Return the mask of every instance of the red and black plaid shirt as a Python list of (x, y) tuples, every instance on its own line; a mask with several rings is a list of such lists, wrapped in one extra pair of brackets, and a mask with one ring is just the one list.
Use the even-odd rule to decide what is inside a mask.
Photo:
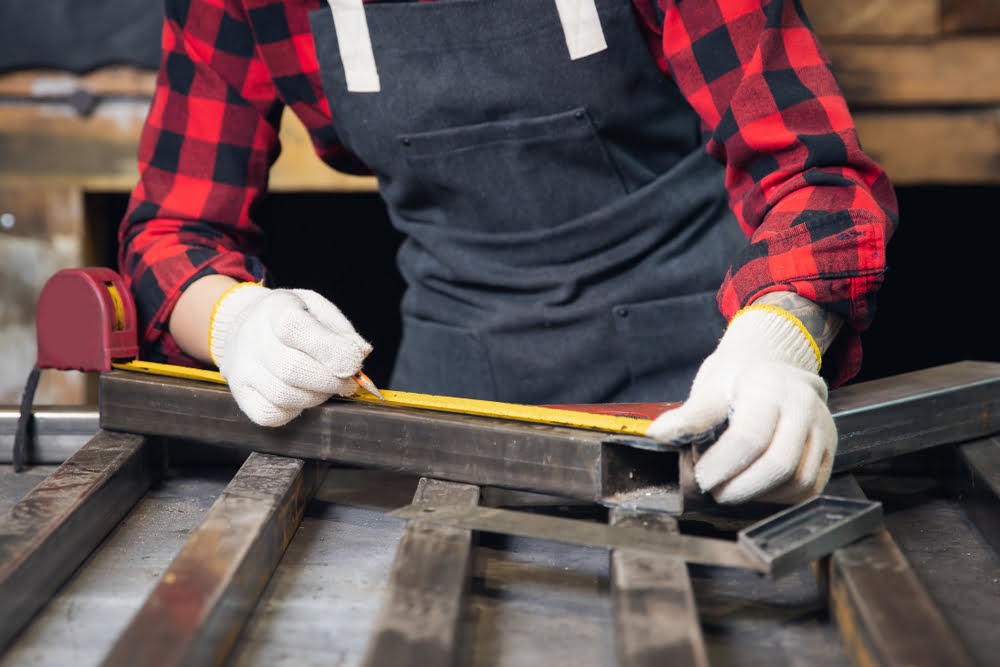
[[(792, 290), (847, 318), (846, 344), (838, 346), (837, 381), (852, 377), (860, 367), (861, 351), (858, 332), (868, 326), (885, 267), (885, 245), (896, 222), (896, 199), (883, 171), (861, 151), (854, 126), (830, 66), (797, 3), (787, 0), (633, 0), (636, 18), (662, 71), (674, 80), (703, 121), (707, 150), (726, 165), (730, 204), (749, 239), (748, 247), (734, 262), (719, 292), (720, 308), (727, 319), (748, 302), (769, 291)], [(180, 293), (195, 279), (216, 271), (241, 280), (262, 280), (265, 271), (257, 257), (262, 235), (249, 213), (266, 188), (269, 168), (278, 155), (278, 125), (283, 106), (290, 106), (309, 131), (319, 156), (328, 164), (350, 172), (358, 167), (338, 143), (321, 82), (307, 15), (323, 0), (167, 0), (162, 62), (156, 92), (139, 148), (140, 179), (119, 232), (121, 269), (137, 298), (148, 358), (192, 365), (166, 331), (166, 321)]]

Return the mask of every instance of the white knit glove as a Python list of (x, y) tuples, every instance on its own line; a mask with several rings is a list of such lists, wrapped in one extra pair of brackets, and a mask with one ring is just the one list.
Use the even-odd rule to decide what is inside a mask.
[(815, 343), (795, 316), (775, 306), (761, 305), (748, 307), (734, 318), (714, 353), (704, 361), (693, 383), (689, 398), (682, 406), (655, 419), (646, 434), (661, 441), (685, 444), (704, 440), (728, 420), (728, 428), (697, 460), (694, 477), (703, 491), (711, 492), (719, 503), (739, 503), (750, 499), (794, 503), (819, 493), (829, 479), (837, 440), (836, 428), (827, 404), (827, 388), (819, 373), (820, 355)]
[(332, 395), (350, 395), (359, 387), (352, 378), (372, 348), (355, 330), (340, 310), (317, 293), (307, 290), (270, 289), (251, 283), (241, 283), (223, 294), (214, 307), (210, 329), (210, 351), (240, 408), (255, 423), (265, 426), (280, 426), (294, 418), (305, 408), (320, 404)]

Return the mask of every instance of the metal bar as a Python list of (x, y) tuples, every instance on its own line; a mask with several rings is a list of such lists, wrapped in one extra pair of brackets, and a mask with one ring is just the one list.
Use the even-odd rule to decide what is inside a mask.
[(149, 488), (156, 474), (151, 446), (143, 436), (99, 431), (92, 439), (24, 497), (0, 519), (0, 649), (4, 648), (14, 636), (47, 601)]
[(197, 530), (193, 533), (105, 659), (103, 665), (196, 665), (220, 664), (229, 653), (245, 620), (270, 577), (301, 520), (305, 507), (315, 491), (319, 476), (316, 463), (253, 452), (214, 504)]
[[(831, 614), (835, 621), (847, 655), (855, 665), (882, 665), (891, 666), (930, 665), (971, 666), (974, 662), (926, 591), (888, 531), (883, 529), (833, 553), (830, 559), (829, 576)], [(864, 495), (851, 476), (837, 481), (836, 491), (841, 495), (864, 499)]]
[[(470, 530), (413, 519), (408, 521), (397, 554), (376, 623), (376, 628), (363, 664), (374, 667), (381, 665), (456, 665), (456, 642), (463, 598), (468, 584), (472, 538)], [(476, 506), (479, 500), (480, 487), (421, 478), (413, 501), (429, 506)]]
[(287, 425), (277, 429), (256, 426), (241, 413), (226, 387), (187, 380), (114, 370), (101, 375), (101, 423), (103, 428), (192, 439), (213, 444), (359, 466), (394, 470), (445, 480), (555, 494), (591, 500), (626, 492), (629, 488), (654, 487), (664, 490), (657, 505), (679, 509), (678, 450), (660, 445), (652, 452), (625, 444), (645, 438), (609, 440), (608, 433), (352, 401), (333, 400), (307, 411)]
[(748, 551), (768, 564), (774, 577), (790, 572), (804, 564), (829, 554), (838, 547), (874, 532), (882, 527), (882, 503), (865, 500), (821, 495), (782, 511), (739, 531), (738, 542)]
[(434, 506), (419, 504), (412, 504), (390, 512), (394, 516), (407, 519), (419, 518), (437, 523), (487, 532), (550, 540), (559, 542), (612, 549), (627, 548), (679, 557), (688, 562), (769, 572), (768, 565), (749, 554), (734, 541), (667, 533), (634, 526), (613, 526), (581, 520), (493, 508), (457, 506)]
[(834, 415), (839, 437), (833, 472), (843, 472), (864, 464), (931, 447), (985, 437), (1000, 432), (1000, 363), (963, 361), (840, 388), (830, 393), (829, 407)]
[[(101, 374), (101, 426), (106, 429), (178, 437), (239, 448), (368, 467), (384, 468), (453, 481), (563, 495), (643, 510), (682, 511), (681, 480), (686, 477), (678, 449), (642, 437), (623, 438), (593, 431), (350, 401), (332, 401), (310, 410), (280, 430), (257, 427), (241, 414), (226, 387), (176, 378), (117, 371)], [(830, 403), (841, 436), (833, 468), (839, 471), (924, 448), (991, 435), (1000, 429), (1000, 363), (961, 362), (846, 387), (833, 392)]]
[[(611, 572), (617, 654), (621, 667), (659, 667), (663, 665), (691, 665), (695, 667), (708, 667), (708, 660), (692, 586), (685, 560), (632, 549), (617, 548), (611, 551)], [(613, 526), (630, 526), (676, 534), (678, 530), (676, 518), (661, 514), (641, 513), (613, 508), (608, 518)]]
[[(99, 429), (99, 416), (96, 406), (40, 406), (33, 409), (34, 427), (33, 445), (30, 449), (27, 464), (61, 464), (91, 439)], [(20, 410), (15, 406), (0, 406), (0, 464), (12, 464), (12, 451)]]
[(696, 563), (758, 570), (777, 578), (809, 563), (881, 527), (881, 503), (834, 497), (823, 495), (811, 499), (755, 523), (739, 532), (737, 541), (688, 536), (660, 530), (648, 530), (638, 522), (625, 526), (595, 524), (591, 522), (491, 508), (431, 505), (415, 503), (392, 511), (393, 516), (410, 519), (423, 518), (428, 521), (489, 532), (540, 538), (567, 543), (610, 548), (623, 548), (649, 551)]
[(958, 457), (964, 465), (960, 489), (966, 514), (996, 551), (1000, 553), (1000, 438), (992, 437), (960, 445), (957, 449)]

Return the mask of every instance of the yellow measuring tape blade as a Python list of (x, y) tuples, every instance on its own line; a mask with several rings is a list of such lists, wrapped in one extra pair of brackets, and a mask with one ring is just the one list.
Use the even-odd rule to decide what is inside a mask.
[[(471, 415), (500, 418), (634, 435), (644, 435), (651, 421), (647, 419), (587, 413), (569, 410), (491, 401), (386, 390), (381, 391), (386, 400), (382, 401), (360, 389), (353, 399), (372, 403), (433, 410)], [(227, 383), (218, 372), (144, 361), (132, 361), (127, 363), (113, 364), (118, 369), (224, 384)]]
[(219, 384), (228, 384), (219, 372), (181, 366), (135, 360), (125, 363), (112, 363), (113, 367), (118, 369), (179, 378), (211, 382)]
[(115, 330), (120, 331), (125, 328), (125, 310), (123, 302), (119, 293), (115, 286), (107, 282), (106, 287), (112, 300), (115, 313)]

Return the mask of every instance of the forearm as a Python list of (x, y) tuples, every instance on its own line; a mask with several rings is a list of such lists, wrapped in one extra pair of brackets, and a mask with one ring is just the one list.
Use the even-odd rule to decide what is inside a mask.
[(183, 352), (203, 362), (212, 363), (209, 347), (209, 331), (213, 307), (220, 297), (239, 281), (225, 275), (213, 274), (202, 277), (191, 284), (180, 297), (173, 309), (168, 322), (169, 332)]
[[(165, 3), (162, 60), (155, 93), (139, 144), (138, 161), (140, 176), (119, 232), (120, 266), (133, 293), (145, 328), (141, 335), (144, 358), (190, 365), (196, 361), (209, 362), (208, 323), (215, 300), (234, 281), (256, 281), (264, 278), (264, 268), (257, 257), (264, 235), (248, 215), (265, 190), (269, 166), (277, 154), (280, 98), (267, 68), (260, 65), (259, 54), (251, 48), (245, 56), (231, 56), (232, 44), (253, 45), (255, 40), (243, 2), (196, 0)], [(220, 33), (219, 16), (225, 19)], [(178, 298), (180, 287), (189, 285)]]
[(755, 300), (753, 304), (762, 304), (775, 306), (787, 311), (799, 319), (812, 336), (821, 352), (825, 353), (836, 337), (844, 323), (843, 318), (827, 311), (814, 302), (793, 292), (783, 291), (767, 293)]

